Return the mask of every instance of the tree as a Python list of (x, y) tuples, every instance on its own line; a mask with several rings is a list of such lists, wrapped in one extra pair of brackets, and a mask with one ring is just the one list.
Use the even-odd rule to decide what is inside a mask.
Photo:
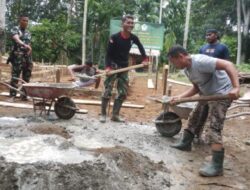
[(191, 6), (192, 0), (188, 0), (186, 13), (186, 17), (185, 28), (184, 34), (183, 47), (186, 48), (187, 46), (188, 35), (189, 25), (190, 16)]
[(237, 31), (238, 35), (237, 46), (237, 57), (236, 64), (239, 65), (241, 60), (241, 48), (242, 44), (241, 31), (241, 0), (237, 0)]
[(5, 0), (0, 0), (0, 63), (2, 63), (2, 54), (4, 47), (4, 42), (5, 26), (5, 6), (6, 6), (5, 2), (6, 4)]
[[(249, 59), (250, 61), (250, 54), (248, 50), (248, 46), (250, 47), (249, 29), (250, 21), (250, 0), (241, 0), (239, 3), (240, 4), (241, 2), (242, 16), (243, 16), (242, 20), (243, 26), (242, 24), (243, 36), (243, 43), (242, 45), (244, 50), (241, 55), (242, 56), (242, 60), (247, 61)], [(238, 7), (238, 1), (240, 0), (237, 0), (237, 5)]]
[[(63, 15), (59, 15), (56, 19), (56, 21), (54, 21), (47, 19), (42, 20), (42, 23), (38, 25), (32, 27), (31, 30), (33, 38), (32, 37), (33, 56), (34, 60), (41, 61), (43, 60), (47, 62), (56, 62), (59, 58), (62, 51), (69, 57), (73, 60), (79, 59), (76, 53), (73, 53), (78, 50), (81, 44), (81, 35), (75, 31), (75, 26), (67, 24), (67, 18)], [(67, 49), (64, 48), (67, 47)]]

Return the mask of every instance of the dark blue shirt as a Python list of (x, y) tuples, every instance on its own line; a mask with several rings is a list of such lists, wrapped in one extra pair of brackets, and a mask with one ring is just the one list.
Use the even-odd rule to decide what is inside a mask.
[(215, 43), (217, 44), (207, 44), (201, 47), (199, 51), (200, 54), (203, 54), (213, 57), (226, 60), (229, 60), (229, 51), (226, 45), (219, 43)]

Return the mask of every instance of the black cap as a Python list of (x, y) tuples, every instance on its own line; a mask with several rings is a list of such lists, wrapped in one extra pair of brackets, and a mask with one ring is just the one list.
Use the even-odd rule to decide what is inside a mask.
[(208, 29), (207, 28), (206, 33), (216, 33), (217, 35), (218, 31), (215, 29)]

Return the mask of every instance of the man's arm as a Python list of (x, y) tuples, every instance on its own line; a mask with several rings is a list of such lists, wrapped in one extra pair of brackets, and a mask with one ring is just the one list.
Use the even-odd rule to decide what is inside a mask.
[(32, 49), (30, 45), (26, 44), (20, 39), (18, 34), (14, 34), (12, 37), (12, 38), (15, 42), (21, 46), (22, 46), (29, 51), (26, 53), (29, 55), (31, 53)]
[(70, 82), (71, 81), (75, 81), (76, 77), (75, 79), (75, 74), (73, 73), (78, 72), (79, 72), (86, 66), (84, 65), (71, 65), (67, 67), (69, 72), (71, 76)]
[(106, 54), (105, 63), (105, 68), (108, 72), (109, 71), (113, 68), (111, 68), (112, 58), (112, 54), (114, 47), (113, 47), (115, 42), (114, 41), (113, 36), (111, 36), (109, 40)]
[(145, 50), (138, 37), (135, 36), (135, 41), (134, 41), (138, 48), (144, 60), (145, 59), (147, 58)]
[(217, 59), (216, 64), (216, 69), (219, 70), (225, 70), (225, 71), (228, 75), (231, 81), (233, 88), (229, 93), (229, 96), (233, 99), (237, 99), (239, 96), (240, 86), (239, 84), (238, 73), (232, 62), (225, 60), (221, 59)]
[(225, 60), (229, 60), (230, 56), (230, 53), (228, 48), (227, 47), (226, 45), (224, 48), (224, 52), (223, 50), (224, 54), (224, 58)]
[(193, 86), (189, 89), (183, 93), (177, 96), (175, 96), (171, 97), (170, 103), (173, 104), (174, 104), (176, 100), (180, 100), (179, 99), (193, 96), (199, 92), (199, 87), (198, 89), (197, 85), (193, 84)]

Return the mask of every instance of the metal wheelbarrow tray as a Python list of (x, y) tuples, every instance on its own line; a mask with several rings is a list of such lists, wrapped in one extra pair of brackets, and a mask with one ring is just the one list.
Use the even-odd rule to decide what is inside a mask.
[(22, 85), (28, 97), (29, 95), (33, 100), (33, 105), (34, 111), (36, 114), (36, 110), (40, 110), (41, 115), (44, 111), (48, 116), (50, 112), (52, 106), (54, 103), (54, 110), (56, 114), (59, 118), (65, 119), (69, 119), (73, 117), (77, 109), (75, 104), (71, 98), (68, 97), (72, 95), (74, 88), (75, 87), (71, 84), (65, 83), (27, 83)]
[[(215, 95), (213, 96), (198, 96), (183, 98), (180, 99), (175, 101), (176, 103), (171, 105), (170, 102), (170, 98), (166, 96), (162, 98), (164, 99), (162, 101), (164, 109), (164, 110), (154, 121), (157, 129), (160, 134), (167, 137), (172, 137), (177, 134), (178, 134), (181, 129), (182, 124), (181, 119), (188, 119), (190, 113), (193, 109), (194, 108), (197, 101), (215, 101), (229, 99), (229, 95)], [(169, 111), (170, 107), (172, 111), (173, 109), (173, 112)]]

